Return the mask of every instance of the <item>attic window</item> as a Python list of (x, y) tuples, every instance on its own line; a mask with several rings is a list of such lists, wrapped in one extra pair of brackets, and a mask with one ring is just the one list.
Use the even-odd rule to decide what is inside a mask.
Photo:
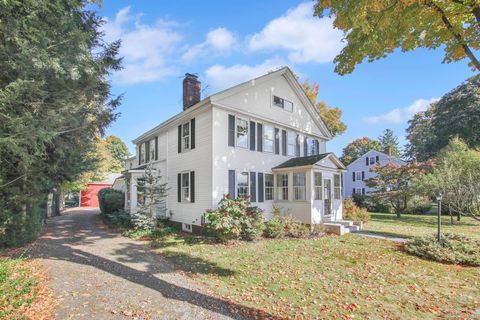
[(284, 109), (284, 110), (289, 112), (293, 112), (293, 103), (289, 101), (274, 95), (273, 98), (273, 105), (280, 108)]

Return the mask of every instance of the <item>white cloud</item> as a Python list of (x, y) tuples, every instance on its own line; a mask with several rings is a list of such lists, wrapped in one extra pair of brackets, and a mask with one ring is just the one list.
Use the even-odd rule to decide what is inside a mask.
[(205, 72), (207, 84), (218, 90), (224, 89), (238, 84), (248, 80), (262, 75), (275, 70), (285, 65), (283, 61), (277, 58), (267, 60), (261, 64), (251, 66), (243, 64), (238, 64), (228, 67), (217, 64), (210, 67)]
[(310, 62), (321, 63), (331, 62), (344, 46), (341, 41), (343, 36), (342, 32), (333, 28), (332, 24), (333, 20), (329, 18), (324, 18), (320, 19), (313, 16), (313, 2), (306, 2), (286, 12), (284, 15), (269, 22), (260, 32), (253, 35), (249, 38), (248, 46), (252, 51), (263, 50), (272, 50), (281, 49), (286, 50), (290, 61), (296, 63), (306, 63)]
[[(182, 36), (179, 32), (175, 31), (176, 23), (172, 21), (160, 20), (151, 25), (142, 24), (140, 20), (141, 15), (132, 15), (130, 12), (130, 7), (125, 7), (119, 11), (113, 21), (108, 20), (104, 27), (105, 37), (106, 41), (113, 41), (121, 38), (122, 44), (120, 50), (120, 56), (124, 57), (124, 69), (114, 74), (114, 79), (125, 84), (130, 84), (160, 80), (166, 77), (177, 73), (176, 69), (169, 60), (170, 59), (182, 40)], [(133, 26), (126, 26), (129, 22), (134, 22)]]
[(222, 27), (219, 27), (207, 33), (205, 41), (190, 48), (188, 50), (182, 57), (183, 61), (189, 62), (201, 55), (205, 55), (209, 53), (216, 54), (225, 54), (231, 51), (237, 43), (237, 40), (234, 34), (226, 28)]
[(395, 123), (401, 123), (409, 120), (415, 113), (427, 110), (428, 106), (433, 103), (439, 100), (438, 98), (431, 98), (429, 99), (418, 99), (408, 106), (403, 108), (396, 108), (386, 113), (376, 116), (372, 116), (364, 118), (364, 121), (371, 124), (375, 124), (382, 123), (380, 124)]

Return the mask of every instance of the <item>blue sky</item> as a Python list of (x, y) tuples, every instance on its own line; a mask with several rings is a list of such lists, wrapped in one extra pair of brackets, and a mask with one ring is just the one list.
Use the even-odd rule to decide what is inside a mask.
[(405, 130), (408, 120), (415, 111), (424, 110), (429, 103), (452, 89), (473, 74), (465, 61), (452, 64), (442, 64), (443, 50), (419, 50), (407, 53), (397, 52), (379, 61), (359, 65), (353, 74), (341, 76), (334, 73), (333, 57), (342, 49), (342, 33), (332, 28), (330, 20), (313, 17), (312, 2), (290, 1), (148, 1), (105, 0), (98, 12), (108, 20), (104, 27), (107, 41), (122, 39), (123, 45), (120, 53), (124, 58), (124, 70), (112, 76), (113, 94), (124, 94), (124, 100), (118, 110), (122, 115), (106, 132), (121, 137), (134, 151), (131, 140), (182, 110), (181, 95), (181, 83), (185, 72), (197, 73), (202, 83), (204, 96), (286, 65), (299, 75), (301, 80), (307, 79), (320, 84), (319, 98), (330, 105), (340, 107), (344, 112), (342, 120), (348, 125), (347, 132), (327, 143), (327, 150), (340, 155), (343, 147), (354, 139), (365, 136), (376, 139), (384, 129), (391, 128), (399, 136), (401, 143), (405, 143)]

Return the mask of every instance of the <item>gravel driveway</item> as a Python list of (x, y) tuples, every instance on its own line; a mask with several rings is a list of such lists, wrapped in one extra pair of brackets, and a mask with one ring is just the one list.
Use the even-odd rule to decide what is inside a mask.
[(232, 305), (216, 297), (200, 284), (176, 271), (166, 260), (151, 251), (144, 243), (123, 237), (118, 234), (106, 231), (98, 226), (98, 209), (74, 209), (66, 212), (61, 216), (50, 219), (44, 234), (32, 247), (30, 255), (38, 259), (46, 266), (51, 278), (51, 285), (58, 303), (55, 319), (123, 319), (127, 318), (152, 319), (244, 319), (237, 311), (241, 307)]

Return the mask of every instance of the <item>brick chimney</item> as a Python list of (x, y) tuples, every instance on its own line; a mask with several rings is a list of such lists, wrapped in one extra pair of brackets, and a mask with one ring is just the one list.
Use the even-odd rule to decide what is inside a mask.
[(201, 82), (199, 81), (197, 76), (186, 72), (183, 82), (183, 110), (187, 109), (200, 101)]
[(393, 155), (391, 153), (391, 147), (387, 146), (386, 148), (385, 146), (384, 153), (389, 156)]

